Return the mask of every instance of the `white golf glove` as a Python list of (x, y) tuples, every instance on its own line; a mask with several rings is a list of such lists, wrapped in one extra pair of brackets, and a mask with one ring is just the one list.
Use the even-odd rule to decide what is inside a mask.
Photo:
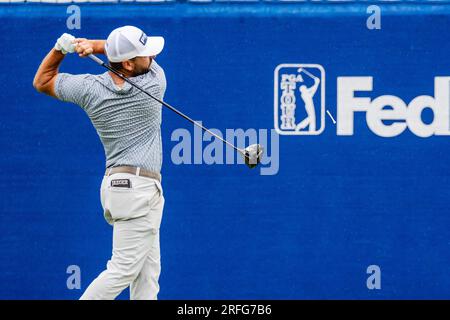
[(54, 47), (56, 50), (60, 51), (64, 54), (71, 53), (75, 52), (75, 44), (71, 42), (76, 39), (75, 38), (75, 37), (69, 34), (65, 33), (59, 37)]

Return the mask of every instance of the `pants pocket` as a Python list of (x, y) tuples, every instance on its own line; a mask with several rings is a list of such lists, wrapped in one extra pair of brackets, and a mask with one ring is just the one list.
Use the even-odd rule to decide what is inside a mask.
[(162, 194), (162, 190), (158, 188), (151, 202), (149, 214), (148, 215), (149, 225), (153, 233), (156, 234), (160, 228), (161, 223), (162, 221), (163, 209), (165, 200), (163, 195)]
[(106, 208), (109, 212), (112, 220), (126, 220), (140, 217), (146, 215), (150, 210), (150, 198), (148, 193), (131, 189), (127, 189), (119, 188), (109, 187), (108, 192), (106, 199)]

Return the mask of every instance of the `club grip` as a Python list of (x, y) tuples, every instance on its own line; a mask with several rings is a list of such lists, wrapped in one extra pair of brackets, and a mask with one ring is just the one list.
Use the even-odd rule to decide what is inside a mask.
[(92, 54), (89, 54), (88, 57), (90, 58), (94, 61), (100, 65), (104, 65), (104, 62), (99, 58)]

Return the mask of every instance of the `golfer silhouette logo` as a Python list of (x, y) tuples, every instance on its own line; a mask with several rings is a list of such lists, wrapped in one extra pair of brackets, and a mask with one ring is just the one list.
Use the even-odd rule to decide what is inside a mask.
[(304, 128), (308, 127), (308, 131), (312, 132), (316, 132), (316, 115), (314, 103), (313, 98), (317, 90), (321, 80), (306, 70), (299, 68), (298, 71), (299, 74), (303, 72), (314, 80), (314, 84), (310, 87), (307, 87), (304, 83), (300, 86), (299, 90), (301, 94), (301, 97), (304, 103), (306, 112), (307, 112), (307, 117), (298, 124), (295, 129), (297, 131), (303, 130)]
[(322, 66), (315, 64), (280, 64), (275, 70), (275, 102), (274, 111), (275, 129), (279, 134), (288, 135), (318, 135), (324, 130), (325, 124), (325, 73)]

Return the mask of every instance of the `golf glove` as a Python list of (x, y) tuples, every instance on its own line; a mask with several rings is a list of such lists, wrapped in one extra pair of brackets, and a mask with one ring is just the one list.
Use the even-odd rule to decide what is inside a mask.
[(75, 51), (75, 44), (72, 43), (75, 38), (75, 37), (69, 34), (65, 33), (59, 37), (54, 47), (57, 50), (62, 52), (63, 54), (72, 53)]

